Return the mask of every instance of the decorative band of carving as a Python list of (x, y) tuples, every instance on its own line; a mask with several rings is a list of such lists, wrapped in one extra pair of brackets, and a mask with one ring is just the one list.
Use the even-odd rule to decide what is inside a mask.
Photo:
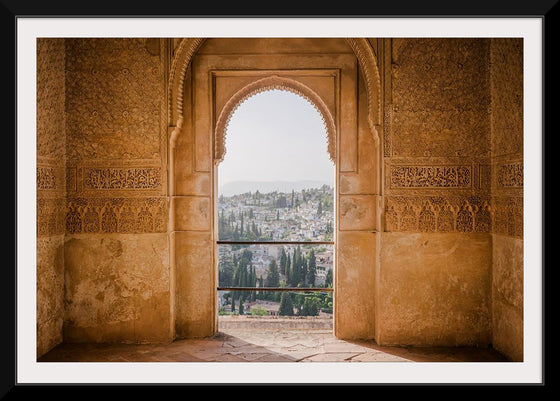
[(40, 190), (54, 190), (58, 189), (58, 186), (56, 174), (56, 169), (51, 167), (37, 167), (36, 171), (37, 189)]
[(494, 212), (493, 227), (492, 233), (499, 234), (518, 237), (523, 237), (523, 197), (504, 197), (500, 196), (492, 198)]
[(88, 189), (117, 189), (121, 190), (152, 189), (159, 189), (162, 183), (161, 176), (161, 168), (84, 168), (84, 186)]
[(368, 124), (376, 142), (379, 140), (375, 126), (381, 123), (381, 84), (379, 71), (377, 67), (377, 61), (373, 49), (367, 39), (355, 38), (347, 38), (347, 41), (357, 57), (362, 74), (365, 80), (367, 93), (368, 119)]
[(391, 188), (470, 188), (472, 184), (471, 176), (472, 172), (470, 166), (408, 166), (392, 165), (390, 169), (390, 184)]
[(298, 95), (310, 102), (315, 107), (322, 117), (327, 133), (328, 147), (328, 151), (331, 161), (335, 162), (335, 158), (336, 128), (333, 117), (323, 100), (315, 92), (305, 85), (295, 80), (288, 78), (275, 75), (257, 80), (246, 86), (233, 95), (226, 103), (220, 113), (216, 123), (215, 138), (215, 160), (219, 161), (223, 160), (226, 151), (225, 146), (226, 133), (229, 122), (236, 109), (247, 99), (259, 93), (273, 89), (289, 91)]
[(503, 164), (498, 166), (498, 183), (500, 187), (508, 188), (511, 187), (523, 187), (523, 163), (511, 163), (509, 164)]
[(184, 94), (184, 81), (186, 77), (186, 73), (190, 65), (192, 58), (196, 52), (204, 42), (206, 38), (191, 38), (187, 39), (182, 39), (175, 52), (176, 56), (173, 58), (171, 68), (169, 79), (169, 103), (168, 115), (172, 118), (174, 114), (172, 107), (175, 106), (178, 118), (182, 118), (184, 102), (183, 98)]
[(167, 215), (165, 198), (73, 198), (68, 201), (66, 211), (66, 233), (148, 233), (165, 232)]
[(37, 198), (37, 205), (36, 216), (37, 236), (40, 237), (54, 235), (64, 234), (65, 230), (64, 220), (65, 216), (65, 210), (64, 205), (65, 199), (57, 198)]
[(392, 136), (391, 138), (392, 133), (393, 111), (393, 104), (389, 104), (385, 106), (384, 119), (384, 127), (383, 138), (384, 142), (383, 147), (384, 157), (391, 157), (393, 152), (392, 151)]
[(387, 197), (385, 204), (385, 231), (394, 232), (490, 232), (492, 228), (492, 212), (490, 198), (473, 196), (469, 197)]

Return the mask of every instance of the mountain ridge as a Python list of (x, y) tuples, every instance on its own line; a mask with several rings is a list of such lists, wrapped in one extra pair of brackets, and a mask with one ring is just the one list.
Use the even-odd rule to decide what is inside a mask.
[(310, 180), (288, 181), (276, 180), (274, 181), (235, 181), (220, 185), (218, 191), (220, 195), (229, 196), (258, 191), (262, 193), (275, 192), (273, 191), (283, 192), (300, 191), (304, 189), (319, 188), (324, 185), (333, 186), (333, 184), (329, 182), (321, 180)]

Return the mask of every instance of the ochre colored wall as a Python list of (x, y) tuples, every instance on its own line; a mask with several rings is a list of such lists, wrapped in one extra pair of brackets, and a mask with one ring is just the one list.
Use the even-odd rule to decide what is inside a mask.
[(381, 238), (381, 262), (377, 280), (376, 340), (382, 344), (440, 345), (445, 346), (472, 345), (486, 346), (491, 344), (491, 321), (490, 286), (492, 274), (492, 262), (490, 186), (490, 140), (489, 41), (484, 39), (403, 39), (386, 40), (384, 86), (384, 192), (385, 198), (384, 231)]
[(435, 233), (395, 233), (383, 233), (381, 244), (382, 252), (381, 266), (382, 270), (378, 284), (382, 291), (377, 317), (380, 328), (377, 339), (379, 343), (388, 345), (449, 346), (485, 346), (491, 343), (490, 318), (490, 299), (492, 248), (487, 234), (481, 233), (457, 234)]
[(131, 38), (121, 39), (67, 39), (66, 44), (66, 136), (68, 178), (65, 249), (65, 303), (64, 342), (112, 341), (139, 342), (159, 342), (172, 340), (171, 305), (166, 193), (167, 116), (166, 83), (168, 59), (164, 40)]
[(37, 358), (62, 341), (64, 281), (64, 220), (65, 188), (65, 160), (66, 156), (65, 141), (65, 49), (64, 40), (50, 39), (37, 39), (37, 215)]
[[(358, 95), (356, 104), (358, 118), (347, 125), (356, 129), (352, 138), (353, 151), (341, 147), (340, 155), (353, 163), (339, 171), (340, 267), (337, 279), (341, 290), (363, 303), (345, 304), (339, 310), (340, 336), (375, 338), (380, 344), (443, 345), (491, 345), (516, 362), (523, 359), (523, 189), (522, 40), (500, 39), (371, 39), (380, 66), (383, 121), (379, 131), (382, 148), (377, 148), (368, 126), (363, 76), (352, 82)], [(173, 43), (167, 40), (130, 38), (126, 39), (38, 39), (37, 104), (37, 350), (39, 356), (62, 341), (163, 342), (208, 332), (208, 316), (196, 307), (195, 292), (214, 279), (211, 270), (198, 271), (195, 280), (188, 269), (203, 260), (212, 262), (211, 209), (212, 180), (209, 151), (200, 156), (194, 136), (180, 136), (177, 147), (192, 149), (176, 160), (176, 208), (172, 217), (181, 232), (170, 233), (167, 183), (169, 106), (166, 94)], [(224, 55), (242, 39), (208, 41), (199, 58)], [(323, 44), (340, 59), (353, 55), (344, 40), (331, 40)], [(283, 48), (291, 57), (314, 48), (316, 40), (300, 40), (295, 49)], [(270, 56), (274, 48), (251, 40), (248, 50)], [(189, 209), (202, 211), (196, 219), (183, 219)], [(175, 334), (175, 319), (190, 322)], [(173, 264), (175, 252), (189, 255)], [(289, 42), (271, 40), (278, 49)], [(381, 219), (374, 207), (383, 207)], [(186, 114), (185, 127), (193, 123)], [(366, 310), (365, 320), (358, 318)]]
[(492, 109), (491, 120), (492, 142), (492, 202), (494, 206), (494, 218), (492, 230), (493, 243), (492, 322), (493, 346), (513, 361), (523, 361), (523, 169), (523, 39), (491, 39), (491, 89)]

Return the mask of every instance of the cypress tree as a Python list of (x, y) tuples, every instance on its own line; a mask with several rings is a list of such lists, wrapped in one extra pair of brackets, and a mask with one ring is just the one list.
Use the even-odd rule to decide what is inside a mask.
[(280, 270), (281, 274), (286, 275), (286, 270), (287, 256), (284, 247), (282, 247), (282, 250), (280, 260)]
[(244, 225), (243, 212), (241, 212), (241, 216), (240, 229), (240, 237), (243, 237), (244, 231)]
[(329, 269), (327, 272), (325, 281), (325, 285), (328, 287), (332, 287), (333, 283), (333, 274), (332, 269)]
[(291, 275), (291, 260), (289, 252), (287, 255), (286, 265), (285, 274), (286, 283), (288, 284), (290, 283)]
[(301, 263), (301, 267), (300, 272), (301, 276), (300, 278), (300, 282), (303, 286), (307, 281), (307, 260), (302, 254)]
[(294, 315), (293, 310), (293, 306), (290, 294), (287, 292), (283, 292), (281, 297), (279, 309), (278, 313), (282, 316), (292, 316)]
[(278, 287), (279, 285), (279, 274), (277, 265), (275, 260), (273, 259), (270, 263), (268, 269), (267, 282), (267, 286), (270, 287)]
[(308, 283), (312, 288), (315, 284), (316, 272), (316, 259), (315, 254), (313, 249), (312, 249), (309, 255), (309, 261), (308, 265), (307, 278)]

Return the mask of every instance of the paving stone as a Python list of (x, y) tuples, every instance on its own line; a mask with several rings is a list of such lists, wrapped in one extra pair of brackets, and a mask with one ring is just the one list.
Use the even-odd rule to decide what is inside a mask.
[(325, 353), (317, 354), (301, 360), (300, 362), (344, 362), (352, 358), (357, 355), (357, 353), (339, 352), (334, 352), (330, 353)]
[(377, 345), (374, 341), (345, 341), (335, 338), (330, 331), (309, 330), (241, 330), (229, 329), (209, 339), (178, 340), (168, 344), (141, 345), (127, 344), (61, 344), (40, 358), (39, 362), (61, 362), (65, 361), (86, 362), (145, 362), (149, 361), (168, 362), (250, 362), (280, 362), (284, 361), (319, 362), (400, 362), (408, 361), (431, 362), (506, 361), (503, 357), (491, 349), (460, 347), (455, 348), (433, 347), (416, 348), (412, 347), (385, 347)]

